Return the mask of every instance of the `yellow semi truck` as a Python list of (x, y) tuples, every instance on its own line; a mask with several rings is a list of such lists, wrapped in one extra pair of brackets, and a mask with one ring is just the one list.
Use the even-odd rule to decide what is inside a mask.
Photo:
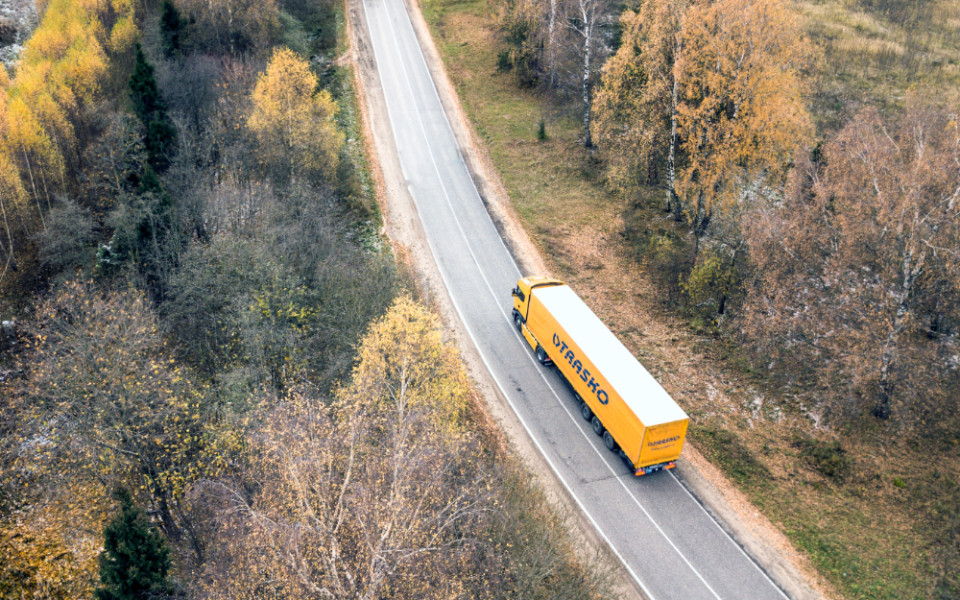
[(542, 277), (524, 277), (513, 290), (513, 316), (515, 324), (534, 351), (539, 362), (545, 365), (555, 365), (572, 388), (583, 418), (591, 422), (594, 432), (602, 438), (607, 448), (620, 454), (638, 476), (674, 467), (685, 440), (689, 418), (657, 381), (575, 293), (563, 281)]

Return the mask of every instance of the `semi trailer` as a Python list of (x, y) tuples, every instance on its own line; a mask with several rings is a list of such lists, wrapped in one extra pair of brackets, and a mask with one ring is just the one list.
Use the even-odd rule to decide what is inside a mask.
[(674, 467), (683, 447), (689, 421), (686, 414), (656, 380), (571, 288), (560, 280), (534, 276), (521, 278), (512, 292), (514, 323), (534, 352), (538, 361), (545, 366), (554, 365), (572, 389), (583, 418), (587, 420), (608, 449), (619, 454), (639, 476)]

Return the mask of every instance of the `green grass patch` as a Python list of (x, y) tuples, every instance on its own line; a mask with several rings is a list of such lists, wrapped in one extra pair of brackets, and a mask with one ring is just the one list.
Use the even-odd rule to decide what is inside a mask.
[(759, 487), (767, 487), (771, 479), (771, 475), (767, 468), (757, 460), (756, 456), (738, 438), (736, 434), (725, 429), (706, 426), (701, 426), (691, 429), (690, 434), (699, 449), (713, 462), (721, 466), (727, 475), (732, 477), (738, 484), (754, 488)]
[(839, 441), (826, 441), (809, 438), (803, 438), (794, 442), (794, 446), (800, 450), (801, 455), (805, 457), (810, 465), (817, 471), (825, 477), (837, 480), (843, 480), (850, 472), (850, 460)]

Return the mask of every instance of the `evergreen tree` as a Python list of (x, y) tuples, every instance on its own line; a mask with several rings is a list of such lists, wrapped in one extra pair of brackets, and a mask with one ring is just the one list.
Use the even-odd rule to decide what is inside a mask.
[(141, 46), (136, 44), (136, 64), (129, 82), (135, 112), (145, 128), (145, 146), (150, 165), (159, 173), (164, 172), (169, 165), (168, 152), (174, 145), (176, 134), (174, 127), (166, 111), (166, 106), (157, 86), (153, 67), (146, 59)]
[(143, 510), (135, 506), (128, 490), (118, 487), (113, 496), (120, 504), (121, 512), (111, 520), (104, 530), (104, 550), (99, 559), (101, 584), (95, 592), (96, 600), (142, 600), (146, 598), (170, 595), (171, 587), (166, 578), (170, 565), (169, 550), (161, 533), (151, 527)]
[(180, 55), (181, 51), (181, 37), (188, 21), (182, 18), (178, 10), (171, 0), (163, 0), (161, 7), (160, 29), (162, 40), (164, 54), (168, 57), (172, 57)]

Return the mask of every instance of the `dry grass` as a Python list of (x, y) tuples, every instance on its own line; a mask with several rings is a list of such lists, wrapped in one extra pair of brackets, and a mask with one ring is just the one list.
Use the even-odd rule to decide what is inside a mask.
[(907, 2), (899, 0), (802, 0), (797, 3), (798, 17), (805, 19), (809, 35), (821, 50), (823, 58), (817, 69), (819, 78), (816, 94), (815, 112), (822, 129), (831, 129), (840, 125), (846, 117), (867, 104), (889, 110), (899, 108), (910, 94), (928, 95), (954, 101), (960, 99), (960, 4), (954, 0), (926, 0)]
[[(553, 273), (567, 279), (693, 417), (693, 443), (725, 472), (816, 567), (813, 579), (826, 578), (831, 596), (899, 600), (933, 598), (943, 561), (936, 555), (940, 523), (927, 505), (936, 501), (951, 502), (951, 487), (936, 482), (960, 479), (960, 461), (956, 448), (936, 452), (889, 439), (889, 432), (874, 431), (865, 423), (843, 432), (826, 430), (805, 407), (802, 395), (777, 389), (749, 366), (730, 341), (699, 335), (664, 305), (664, 296), (636, 260), (636, 248), (626, 237), (623, 215), (639, 216), (647, 228), (670, 230), (675, 226), (657, 210), (640, 210), (603, 188), (598, 168), (578, 146), (579, 123), (555, 116), (547, 103), (533, 92), (519, 90), (511, 73), (496, 73), (497, 39), (483, 0), (424, 0), (424, 12), (465, 109), (482, 138), (528, 231), (542, 250)], [(859, 103), (872, 102), (870, 94), (887, 97), (892, 107), (912, 88), (958, 77), (956, 59), (936, 75), (913, 83), (908, 76), (910, 61), (957, 55), (957, 48), (944, 44), (919, 58), (911, 57), (917, 36), (868, 11), (831, 1), (801, 5), (817, 40), (846, 62), (823, 81), (820, 101), (834, 97), (840, 107), (822, 118), (822, 125), (852, 109), (845, 97), (860, 94)], [(945, 31), (960, 21), (957, 6), (940, 1), (932, 9)], [(548, 140), (537, 141), (537, 124), (546, 116)], [(884, 60), (895, 66), (890, 81), (880, 76), (887, 71)], [(935, 31), (928, 40), (947, 39)]]

